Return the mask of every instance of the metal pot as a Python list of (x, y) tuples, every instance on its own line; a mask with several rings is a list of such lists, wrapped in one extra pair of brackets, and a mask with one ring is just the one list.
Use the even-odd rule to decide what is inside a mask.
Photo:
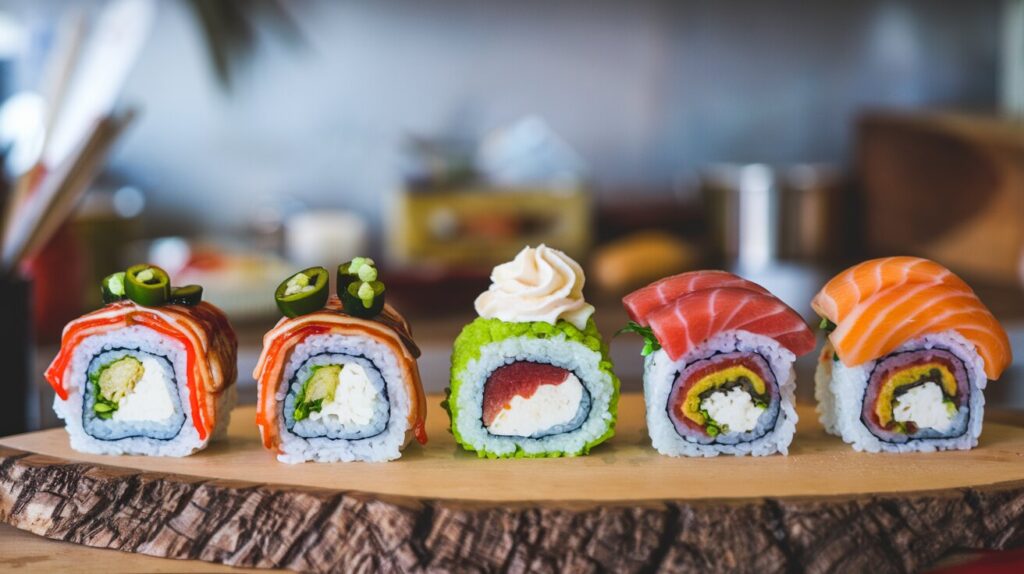
[(716, 257), (738, 268), (756, 270), (783, 259), (804, 261), (820, 259), (827, 255), (837, 233), (831, 214), (834, 208), (840, 179), (838, 170), (831, 166), (807, 164), (778, 168), (763, 164), (717, 164), (702, 171), (701, 189), (711, 232), (711, 241)]

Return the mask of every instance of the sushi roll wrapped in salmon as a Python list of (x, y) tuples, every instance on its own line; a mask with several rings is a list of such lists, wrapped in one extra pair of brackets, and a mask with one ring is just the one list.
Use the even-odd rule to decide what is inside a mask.
[(452, 434), (465, 449), (489, 458), (578, 456), (613, 436), (620, 385), (592, 316), (594, 308), (583, 299), (584, 276), (579, 264), (560, 251), (542, 246), (524, 248), (512, 261), (493, 268), (491, 287), (476, 299), (475, 307), (479, 317), (464, 328), (454, 343), (450, 384), (445, 406), (450, 413)]
[(694, 271), (665, 278), (627, 295), (623, 302), (632, 323), (624, 329), (644, 336), (644, 389), (648, 428), (654, 449), (668, 456), (766, 455), (787, 452), (794, 433), (797, 415), (794, 409), (795, 376), (792, 367), (795, 358), (812, 351), (816, 342), (812, 331), (795, 311), (758, 284), (725, 271)]
[(69, 323), (63, 331), (60, 351), (44, 374), (56, 393), (53, 410), (64, 420), (72, 448), (86, 453), (168, 456), (185, 456), (204, 448), (225, 432), (235, 400), (237, 339), (222, 310), (202, 300), (202, 288), (194, 285), (172, 289), (167, 273), (154, 265), (140, 264), (105, 278), (101, 289), (106, 306)]
[(996, 380), (1013, 358), (1006, 332), (967, 284), (939, 263), (915, 257), (891, 257), (867, 261), (849, 268), (830, 280), (811, 302), (829, 339), (819, 358), (815, 390), (820, 418), (827, 431), (840, 437), (860, 452), (899, 452), (968, 449), (976, 446), (982, 429), (984, 390), (989, 379)]
[(416, 360), (420, 354), (406, 320), (385, 301), (386, 289), (371, 258), (357, 258), (338, 267), (336, 283), (337, 296), (330, 295), (328, 270), (321, 267), (306, 269), (287, 278), (275, 292), (275, 301), (285, 317), (264, 336), (262, 352), (254, 373), (258, 386), (257, 421), (265, 448), (274, 451), (282, 463), (396, 460), (412, 438), (425, 443), (425, 399)]

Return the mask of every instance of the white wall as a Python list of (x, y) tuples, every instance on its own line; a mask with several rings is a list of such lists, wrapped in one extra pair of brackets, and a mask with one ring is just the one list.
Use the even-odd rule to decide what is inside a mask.
[(546, 0), (380, 0), (290, 3), (309, 40), (308, 49), (296, 51), (276, 43), (266, 46), (239, 78), (231, 95), (223, 93), (214, 79), (197, 26), (182, 4), (163, 2), (156, 31), (128, 85), (126, 99), (139, 104), (145, 112), (114, 159), (114, 169), (152, 192), (152, 205), (173, 216), (172, 228), (239, 227), (262, 204), (289, 194), (315, 206), (346, 206), (379, 219), (382, 196), (397, 186), (398, 146), (405, 133), (473, 136), (525, 114), (539, 113), (590, 162), (599, 194), (627, 185), (666, 186), (679, 174), (716, 160), (844, 161), (848, 155), (851, 118), (866, 105), (944, 105), (993, 109), (997, 101), (999, 1), (804, 1)]

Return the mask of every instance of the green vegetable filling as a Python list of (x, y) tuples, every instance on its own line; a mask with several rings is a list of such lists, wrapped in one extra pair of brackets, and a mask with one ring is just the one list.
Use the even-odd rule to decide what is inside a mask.
[(711, 437), (715, 437), (722, 433), (728, 433), (728, 425), (721, 425), (711, 417), (708, 411), (704, 409), (700, 409), (700, 413), (704, 418), (706, 422), (705, 425), (705, 432)]
[(343, 365), (332, 364), (313, 367), (311, 375), (305, 382), (296, 399), (293, 417), (295, 421), (301, 421), (308, 417), (311, 412), (320, 412), (324, 403), (333, 401), (334, 399)]
[(104, 420), (110, 419), (117, 410), (121, 401), (134, 390), (135, 386), (141, 379), (145, 371), (143, 364), (136, 358), (129, 356), (125, 356), (100, 367), (97, 371), (89, 376), (89, 381), (93, 385), (95, 402), (92, 408), (98, 417)]

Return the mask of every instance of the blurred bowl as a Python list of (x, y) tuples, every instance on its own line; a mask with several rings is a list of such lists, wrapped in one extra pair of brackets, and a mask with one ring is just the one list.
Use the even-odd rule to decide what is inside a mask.
[(330, 269), (357, 256), (366, 256), (369, 244), (369, 226), (363, 217), (353, 212), (341, 210), (312, 210), (291, 216), (285, 221), (284, 230), (285, 252), (290, 262), (301, 268), (323, 266)]

